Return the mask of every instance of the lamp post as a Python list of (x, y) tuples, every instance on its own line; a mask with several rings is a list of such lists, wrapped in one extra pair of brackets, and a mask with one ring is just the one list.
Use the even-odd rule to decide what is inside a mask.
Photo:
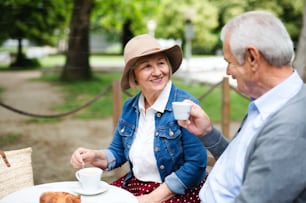
[(149, 20), (147, 23), (147, 27), (150, 35), (151, 35), (153, 38), (155, 34), (156, 22), (154, 20)]
[(185, 22), (185, 38), (186, 42), (185, 47), (186, 67), (187, 71), (186, 83), (188, 84), (190, 81), (190, 61), (192, 54), (192, 40), (194, 36), (193, 26), (192, 21), (188, 18)]

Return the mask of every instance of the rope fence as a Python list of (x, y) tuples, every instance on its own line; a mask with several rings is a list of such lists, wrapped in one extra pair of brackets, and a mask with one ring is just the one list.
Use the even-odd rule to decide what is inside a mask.
[[(16, 113), (27, 116), (41, 118), (55, 118), (67, 116), (75, 113), (89, 106), (105, 95), (112, 90), (113, 110), (113, 126), (115, 126), (118, 120), (121, 113), (122, 105), (122, 92), (129, 96), (134, 96), (127, 91), (122, 91), (120, 85), (120, 81), (114, 80), (112, 84), (108, 86), (93, 98), (79, 107), (70, 111), (62, 113), (46, 115), (42, 114), (37, 114), (29, 112), (24, 111), (11, 106), (0, 101), (0, 106), (5, 108)], [(200, 96), (198, 98), (199, 102), (204, 99), (220, 85), (222, 89), (222, 106), (221, 125), (221, 129), (223, 134), (228, 138), (230, 137), (230, 90), (236, 91), (240, 95), (246, 97), (241, 94), (234, 88), (230, 86), (228, 77), (224, 77), (222, 81), (212, 86), (205, 92)]]
[(9, 110), (22, 115), (39, 118), (57, 118), (67, 116), (71, 114), (73, 114), (89, 106), (103, 96), (113, 88), (111, 87), (113, 86), (109, 85), (97, 95), (92, 99), (79, 107), (70, 111), (62, 113), (45, 115), (46, 114), (37, 114), (29, 112), (24, 111), (11, 106), (4, 103), (0, 101), (0, 106), (1, 106)]

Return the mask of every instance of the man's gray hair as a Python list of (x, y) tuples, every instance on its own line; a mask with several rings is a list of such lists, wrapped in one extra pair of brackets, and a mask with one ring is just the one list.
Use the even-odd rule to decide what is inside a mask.
[(264, 11), (250, 11), (237, 16), (232, 19), (222, 28), (221, 35), (221, 40), (224, 42), (225, 36), (229, 34), (229, 45), (232, 53), (237, 60), (241, 65), (244, 63), (244, 58), (247, 46), (252, 45), (256, 47), (262, 54), (269, 64), (277, 66), (291, 65), (294, 57), (294, 48), (293, 43), (283, 23), (276, 17), (272, 14), (268, 12)]

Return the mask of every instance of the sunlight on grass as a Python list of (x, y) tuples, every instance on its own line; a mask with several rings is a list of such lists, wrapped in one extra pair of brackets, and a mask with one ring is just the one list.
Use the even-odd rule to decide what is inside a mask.
[(51, 68), (61, 66), (63, 66), (65, 62), (65, 56), (63, 55), (51, 55), (49, 56), (40, 58), (39, 60), (42, 67), (45, 68)]
[[(95, 74), (93, 79), (89, 81), (83, 81), (67, 82), (59, 81), (57, 78), (48, 76), (49, 77), (42, 77), (41, 80), (45, 80), (62, 87), (63, 89), (65, 99), (65, 103), (62, 104), (55, 107), (56, 110), (60, 112), (67, 112), (77, 108), (91, 100), (97, 95), (110, 85), (111, 85), (113, 80), (119, 80), (121, 75), (117, 73), (107, 73), (101, 74)], [(74, 114), (74, 117), (79, 118), (85, 119), (96, 118), (104, 118), (112, 116), (112, 92), (107, 92), (104, 96), (100, 97), (96, 102)]]
[[(96, 73), (95, 71), (93, 80), (89, 81), (69, 82), (64, 82), (60, 81), (54, 76), (45, 76), (40, 79), (53, 83), (62, 87), (64, 94), (65, 103), (62, 104), (55, 107), (55, 110), (62, 112), (67, 112), (77, 108), (89, 101), (106, 88), (112, 84), (113, 80), (120, 80), (121, 74), (119, 73)], [(104, 118), (112, 116), (113, 110), (112, 92), (110, 91), (88, 107), (74, 114), (73, 117), (84, 119), (99, 118)], [(211, 118), (213, 122), (221, 122), (222, 102), (222, 93), (220, 85), (210, 93), (210, 94), (200, 101), (201, 105)], [(243, 97), (234, 91), (231, 91), (230, 96), (230, 119), (233, 121), (240, 121), (244, 116), (249, 100)], [(197, 83), (193, 83), (186, 85), (185, 82), (179, 79), (173, 78), (173, 82), (179, 87), (189, 92), (197, 98), (206, 93), (211, 87), (211, 85)], [(47, 68), (65, 65), (65, 55), (54, 55), (39, 59), (40, 63)], [(93, 55), (89, 58), (91, 62), (97, 62), (108, 61), (110, 62), (123, 60), (122, 55)], [(129, 97), (123, 92), (122, 94), (123, 98), (122, 103)], [(129, 91), (133, 96), (138, 92), (129, 90)]]
[[(200, 102), (202, 107), (210, 117), (213, 122), (220, 122), (222, 114), (222, 91), (221, 86), (219, 86), (211, 92), (204, 98)], [(235, 121), (240, 121), (244, 117), (245, 113), (249, 100), (234, 91), (230, 91), (230, 120)], [(178, 80), (173, 80), (176, 85), (181, 88), (189, 92), (197, 98), (198, 98), (208, 92), (212, 86), (207, 84), (193, 83), (186, 85), (184, 81)]]
[[(51, 55), (49, 56), (40, 58), (39, 61), (42, 67), (45, 68), (52, 68), (62, 66), (65, 64), (65, 56), (63, 55)], [(123, 57), (118, 55), (91, 55), (90, 58), (90, 62), (101, 62), (106, 61), (110, 62), (123, 61)]]
[[(39, 80), (44, 80), (62, 87), (63, 89), (65, 99), (63, 104), (56, 106), (55, 109), (60, 112), (67, 112), (77, 108), (86, 103), (92, 99), (106, 88), (111, 85), (114, 80), (120, 80), (121, 74), (119, 73), (95, 73), (93, 80), (89, 81), (67, 82), (63, 82), (54, 77), (43, 77)], [(101, 97), (95, 102), (86, 108), (72, 115), (76, 118), (84, 119), (105, 118), (112, 116), (113, 110), (112, 92), (110, 90), (108, 93)], [(221, 122), (221, 87), (217, 87), (206, 97), (200, 101), (202, 106), (211, 118), (213, 122)], [(236, 91), (231, 91), (231, 103), (230, 108), (232, 121), (240, 121), (243, 117), (249, 101), (235, 92)], [(196, 83), (186, 85), (184, 81), (177, 79), (173, 79), (173, 82), (180, 88), (184, 89), (189, 92), (197, 98), (198, 98), (209, 90), (212, 86)], [(122, 103), (128, 98), (128, 94), (122, 93), (123, 98)], [(134, 91), (129, 91), (133, 96), (137, 93)]]

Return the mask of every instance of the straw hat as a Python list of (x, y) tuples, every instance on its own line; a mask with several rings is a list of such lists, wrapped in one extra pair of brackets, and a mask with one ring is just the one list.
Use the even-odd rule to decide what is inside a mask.
[(169, 48), (162, 48), (158, 41), (150, 35), (148, 34), (143, 34), (135, 37), (130, 40), (126, 45), (124, 49), (124, 59), (125, 65), (122, 76), (121, 81), (121, 87), (123, 90), (128, 89), (130, 88), (129, 81), (129, 72), (139, 58), (145, 56), (158, 53), (165, 53), (168, 58), (170, 63), (171, 63), (172, 69), (172, 73), (176, 72), (180, 66), (182, 61), (182, 53), (181, 48), (177, 45), (175, 45)]

